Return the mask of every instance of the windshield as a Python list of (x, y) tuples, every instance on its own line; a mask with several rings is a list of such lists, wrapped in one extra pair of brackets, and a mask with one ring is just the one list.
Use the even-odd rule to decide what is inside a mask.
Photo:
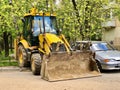
[(109, 50), (113, 50), (114, 48), (108, 44), (106, 43), (99, 43), (95, 44), (92, 44), (92, 50), (97, 51), (102, 51), (100, 50), (104, 51)]
[[(43, 22), (43, 17), (41, 16), (35, 16), (33, 21), (32, 22), (32, 26), (33, 36), (37, 36), (41, 33), (44, 33)], [(51, 16), (44, 16), (44, 22), (45, 28), (45, 32), (49, 33), (53, 33), (56, 34), (56, 21), (55, 17)]]

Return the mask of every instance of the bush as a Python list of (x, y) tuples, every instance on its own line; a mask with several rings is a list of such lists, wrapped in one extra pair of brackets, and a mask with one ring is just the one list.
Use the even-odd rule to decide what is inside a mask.
[(16, 62), (0, 62), (0, 67), (9, 66), (18, 66), (18, 63)]
[(5, 56), (5, 52), (3, 51), (1, 51), (0, 58), (0, 67), (5, 66), (18, 66), (18, 65), (17, 61), (13, 60), (10, 56), (6, 57)]

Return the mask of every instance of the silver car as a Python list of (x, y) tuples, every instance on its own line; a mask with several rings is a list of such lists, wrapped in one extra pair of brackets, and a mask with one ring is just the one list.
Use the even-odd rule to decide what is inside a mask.
[(117, 50), (112, 47), (109, 43), (103, 42), (92, 42), (92, 46), (90, 46), (90, 50), (94, 53), (94, 57), (97, 62), (97, 64), (100, 70), (116, 70), (120, 69), (120, 51)]
[(96, 60), (98, 67), (100, 70), (100, 71), (105, 70), (119, 70), (120, 68), (120, 51), (119, 51), (115, 49), (114, 48), (112, 45), (106, 42), (98, 41), (90, 41), (92, 42), (88, 41), (77, 41), (74, 46), (73, 49), (76, 50), (82, 50), (85, 46), (89, 46), (89, 49), (92, 51), (94, 59)]

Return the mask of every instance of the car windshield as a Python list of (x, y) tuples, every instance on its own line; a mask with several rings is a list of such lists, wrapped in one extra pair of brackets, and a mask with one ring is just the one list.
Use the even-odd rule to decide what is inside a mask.
[(114, 48), (108, 44), (106, 43), (99, 43), (95, 44), (92, 44), (92, 49), (95, 51), (103, 51), (110, 50), (114, 50)]
[[(33, 21), (32, 22), (32, 26), (33, 36), (38, 36), (39, 34), (44, 32), (43, 23), (43, 17), (41, 16), (35, 16)], [(52, 33), (56, 34), (56, 23), (55, 19), (56, 21), (55, 17), (49, 16), (44, 16), (44, 22), (45, 28), (45, 32)]]

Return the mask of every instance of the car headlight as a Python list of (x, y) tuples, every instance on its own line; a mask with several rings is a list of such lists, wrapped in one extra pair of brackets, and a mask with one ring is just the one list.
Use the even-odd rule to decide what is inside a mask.
[(114, 62), (116, 60), (112, 59), (104, 59), (103, 61), (107, 63), (108, 62)]

